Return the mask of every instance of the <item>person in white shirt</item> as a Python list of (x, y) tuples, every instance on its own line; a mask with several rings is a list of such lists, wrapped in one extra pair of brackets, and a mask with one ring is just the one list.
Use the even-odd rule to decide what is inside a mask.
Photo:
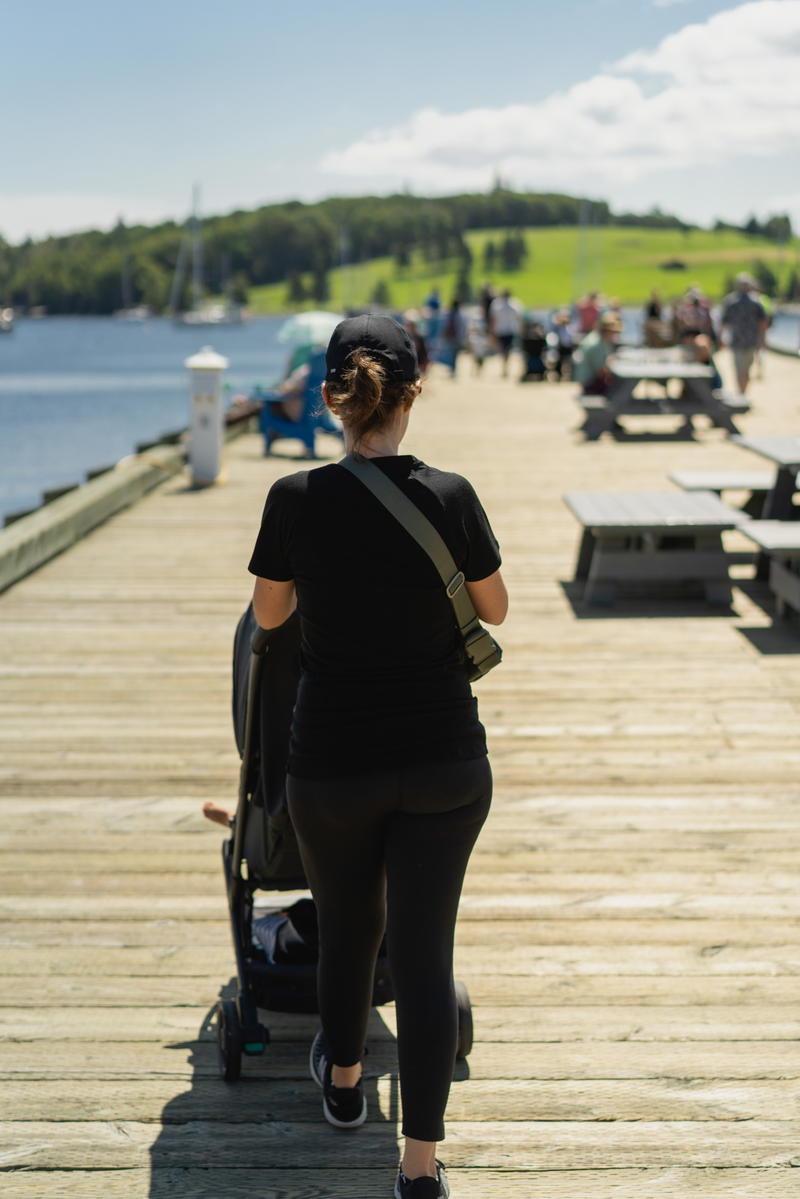
[(509, 357), (515, 338), (520, 333), (521, 321), (519, 306), (512, 298), (510, 290), (506, 290), (493, 300), (489, 309), (489, 331), (497, 342), (502, 360), (502, 375), (507, 377)]

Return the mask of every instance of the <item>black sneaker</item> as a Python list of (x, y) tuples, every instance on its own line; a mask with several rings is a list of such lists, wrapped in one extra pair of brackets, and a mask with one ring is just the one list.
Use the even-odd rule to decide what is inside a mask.
[(437, 1179), (425, 1176), (410, 1180), (399, 1169), (394, 1191), (395, 1199), (448, 1199), (450, 1192), (444, 1164), (436, 1160)]
[(367, 1112), (366, 1100), (363, 1094), (361, 1079), (353, 1088), (341, 1088), (333, 1085), (331, 1079), (332, 1064), (322, 1030), (315, 1035), (310, 1051), (309, 1064), (311, 1076), (323, 1092), (323, 1111), (325, 1118), (332, 1126), (342, 1129), (356, 1128), (365, 1122)]

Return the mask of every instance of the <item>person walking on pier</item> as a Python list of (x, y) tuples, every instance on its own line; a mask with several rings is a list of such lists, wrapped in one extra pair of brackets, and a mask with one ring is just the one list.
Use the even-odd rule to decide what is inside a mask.
[(512, 297), (510, 290), (506, 289), (499, 296), (492, 300), (489, 310), (489, 330), (498, 345), (502, 363), (502, 376), (506, 377), (508, 373), (508, 364), (510, 355), (515, 339), (519, 335), (522, 324), (519, 307), (516, 301)]
[(728, 332), (739, 392), (744, 396), (749, 385), (750, 374), (756, 354), (763, 346), (768, 320), (764, 307), (751, 293), (756, 289), (755, 280), (746, 273), (740, 273), (735, 280), (736, 290), (724, 299), (720, 325)]
[[(396, 1003), (398, 1050), (405, 1143), (394, 1192), (397, 1199), (447, 1199), (447, 1178), (436, 1154), (457, 1050), (457, 1011), (452, 970), (454, 928), (462, 882), (471, 851), (490, 807), (491, 781), (485, 738), (462, 660), (450, 602), (430, 558), (360, 480), (336, 463), (281, 478), (270, 489), (249, 570), (257, 576), (252, 604), (261, 627), (277, 627), (297, 607), (300, 618), (303, 669), (292, 723), (288, 778), (288, 806), (319, 917), (320, 945), (318, 992), (322, 1028), (311, 1045), (310, 1072), (322, 1089), (324, 1117), (337, 1129), (355, 1129), (367, 1116), (361, 1074), (375, 960), (385, 930)], [(421, 386), (415, 349), (405, 330), (389, 317), (368, 315), (341, 321), (328, 346), (323, 400), (343, 424), (347, 452), (369, 461), (420, 509), (444, 539), (463, 575), (478, 616), (495, 625), (504, 620), (508, 606), (497, 542), (470, 482), (398, 451)]]

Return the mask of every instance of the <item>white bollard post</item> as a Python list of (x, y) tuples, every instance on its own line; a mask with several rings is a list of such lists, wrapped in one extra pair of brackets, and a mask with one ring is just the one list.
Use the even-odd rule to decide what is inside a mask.
[(198, 487), (209, 486), (217, 480), (222, 466), (223, 426), (222, 374), (229, 364), (228, 359), (218, 354), (209, 346), (204, 346), (200, 352), (185, 360), (185, 366), (191, 371), (191, 415), (189, 453), (189, 462), (192, 485)]

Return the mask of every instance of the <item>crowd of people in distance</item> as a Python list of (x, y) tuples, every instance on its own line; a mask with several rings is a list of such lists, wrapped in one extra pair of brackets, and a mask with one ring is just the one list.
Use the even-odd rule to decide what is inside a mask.
[(405, 326), (417, 345), (420, 362), (427, 366), (433, 360), (446, 366), (454, 378), (461, 355), (468, 355), (472, 359), (474, 373), (479, 375), (486, 359), (495, 354), (500, 357), (502, 377), (507, 377), (511, 368), (512, 351), (517, 347), (523, 356), (523, 369), (520, 381), (527, 382), (555, 378), (570, 378), (572, 357), (576, 342), (573, 318), (568, 308), (555, 310), (546, 318), (528, 313), (507, 288), (498, 292), (487, 281), (481, 288), (475, 305), (466, 311), (459, 298), (454, 298), (448, 307), (443, 307), (438, 289), (434, 288), (426, 298), (420, 310), (409, 310), (404, 316)]
[[(419, 309), (408, 310), (400, 318), (414, 344), (423, 378), (432, 362), (440, 363), (454, 379), (461, 359), (471, 359), (473, 373), (479, 376), (488, 357), (498, 356), (501, 376), (508, 377), (513, 365), (521, 361), (520, 383), (574, 380), (586, 395), (605, 395), (612, 384), (612, 360), (628, 333), (630, 340), (654, 351), (680, 346), (688, 360), (710, 365), (713, 389), (723, 385), (714, 355), (723, 344), (730, 347), (738, 392), (746, 395), (754, 366), (758, 365), (772, 314), (771, 300), (760, 292), (750, 274), (737, 274), (734, 289), (716, 309), (698, 285), (692, 285), (675, 301), (666, 306), (657, 290), (652, 292), (642, 312), (641, 328), (633, 328), (629, 312), (625, 328), (621, 302), (590, 291), (570, 307), (553, 308), (547, 313), (526, 310), (507, 288), (497, 292), (489, 281), (483, 284), (474, 303), (465, 306), (457, 296), (444, 306), (438, 288), (433, 288)], [(320, 347), (299, 346), (288, 364), (285, 377), (263, 400), (273, 414), (288, 422), (301, 421), (311, 391), (316, 398), (319, 384), (312, 366), (320, 357)]]
[[(736, 276), (734, 290), (726, 296), (715, 318), (711, 302), (698, 285), (692, 285), (669, 309), (664, 305), (658, 292), (653, 292), (644, 308), (642, 329), (645, 346), (655, 350), (676, 346), (682, 347), (688, 359), (710, 365), (714, 371), (712, 386), (719, 389), (723, 383), (713, 354), (725, 343), (730, 347), (739, 394), (746, 395), (754, 364), (763, 349), (772, 313), (771, 301), (758, 291), (756, 281), (744, 271)], [(582, 340), (576, 358), (575, 378), (582, 384), (585, 394), (605, 394), (610, 382), (609, 360), (620, 343), (622, 335), (621, 315), (611, 304), (605, 311), (594, 312), (597, 296), (591, 296), (584, 310), (596, 325)]]
[[(519, 349), (522, 359), (521, 383), (575, 379), (586, 394), (605, 394), (611, 382), (609, 360), (623, 341), (623, 315), (620, 300), (603, 298), (597, 291), (586, 294), (570, 308), (557, 308), (547, 314), (527, 312), (507, 288), (497, 294), (489, 282), (483, 284), (475, 304), (467, 310), (457, 297), (445, 308), (436, 288), (426, 298), (421, 310), (405, 313), (405, 324), (416, 345), (421, 364), (438, 361), (455, 377), (461, 355), (471, 356), (474, 373), (479, 374), (488, 355), (495, 354), (500, 357), (502, 377), (508, 377), (513, 349)], [(711, 365), (714, 371), (713, 387), (723, 385), (713, 354), (724, 344), (730, 345), (739, 394), (745, 394), (771, 318), (771, 305), (749, 274), (737, 274), (733, 291), (726, 297), (717, 313), (699, 285), (692, 285), (668, 308), (655, 290), (644, 307), (640, 337), (647, 348), (682, 347), (688, 359)]]

